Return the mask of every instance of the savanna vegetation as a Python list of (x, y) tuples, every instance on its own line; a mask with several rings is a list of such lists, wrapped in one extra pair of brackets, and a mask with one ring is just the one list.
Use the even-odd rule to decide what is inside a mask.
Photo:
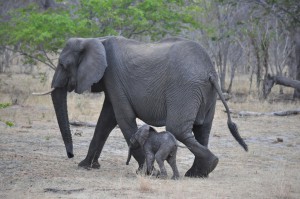
[[(0, 198), (170, 198), (300, 198), (300, 174), (299, 99), (300, 63), (300, 3), (294, 0), (114, 0), (0, 0)], [(178, 149), (177, 164), (181, 177), (179, 181), (161, 180), (149, 177), (136, 175), (137, 164), (134, 160), (126, 167), (127, 145), (119, 128), (115, 128), (109, 137), (100, 158), (101, 169), (87, 171), (76, 167), (85, 156), (95, 128), (89, 128), (96, 123), (105, 97), (101, 94), (86, 93), (82, 95), (68, 94), (69, 117), (71, 122), (77, 122), (86, 126), (71, 126), (77, 156), (70, 160), (65, 157), (64, 149), (50, 96), (37, 97), (31, 96), (32, 92), (49, 89), (59, 54), (67, 39), (71, 37), (101, 37), (109, 35), (118, 35), (146, 42), (154, 41), (171, 36), (184, 37), (198, 42), (206, 48), (216, 67), (223, 92), (229, 95), (228, 104), (241, 133), (249, 147), (249, 153), (244, 153), (227, 130), (223, 105), (218, 100), (209, 147), (220, 159), (219, 165), (207, 179), (192, 179), (182, 177), (193, 161), (193, 154), (187, 149)], [(167, 167), (169, 175), (172, 171)]]
[[(198, 41), (208, 50), (219, 72), (221, 86), (223, 91), (230, 93), (237, 83), (234, 77), (243, 75), (247, 76), (249, 86), (248, 93), (254, 92), (260, 99), (268, 96), (266, 79), (268, 74), (272, 76), (284, 76), (290, 79), (300, 80), (300, 65), (299, 61), (300, 37), (300, 4), (293, 0), (244, 0), (240, 1), (222, 0), (199, 0), (189, 1), (159, 0), (155, 1), (149, 0), (142, 1), (120, 0), (79, 0), (75, 1), (61, 0), (36, 0), (18, 1), (10, 0), (1, 3), (0, 43), (2, 55), (2, 63), (0, 67), (1, 72), (9, 71), (8, 66), (11, 59), (7, 57), (10, 52), (24, 56), (24, 64), (33, 65), (37, 62), (42, 62), (45, 67), (55, 68), (58, 54), (67, 39), (71, 37), (98, 37), (112, 35), (119, 35), (144, 41), (155, 41), (168, 36), (179, 36)], [(296, 88), (293, 93), (294, 98), (300, 98), (300, 91)], [(278, 94), (285, 93), (282, 86)]]

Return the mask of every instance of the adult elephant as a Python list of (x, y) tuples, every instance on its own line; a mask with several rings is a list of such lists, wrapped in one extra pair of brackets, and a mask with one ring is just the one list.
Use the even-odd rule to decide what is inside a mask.
[[(215, 109), (217, 93), (218, 93), (227, 111), (229, 129), (238, 142), (247, 150), (247, 146), (239, 134), (235, 125), (231, 120), (228, 108), (218, 85), (217, 74), (211, 61), (205, 50), (197, 43), (186, 39), (174, 38), (165, 39), (157, 43), (142, 43), (121, 37), (108, 37), (104, 38), (72, 38), (68, 40), (66, 45), (60, 55), (58, 65), (52, 81), (52, 90), (51, 94), (59, 126), (65, 145), (68, 157), (73, 158), (73, 148), (67, 111), (67, 92), (75, 91), (80, 94), (89, 89), (97, 92), (104, 91), (105, 99), (86, 158), (78, 164), (82, 167), (100, 168), (98, 159), (107, 138), (114, 127), (118, 124), (128, 144), (132, 135), (138, 130), (136, 122), (136, 117), (148, 124), (155, 126), (166, 126), (166, 130), (172, 132), (177, 139), (186, 145), (195, 156), (194, 162), (191, 168), (187, 171), (186, 176), (197, 177), (206, 177), (216, 166), (219, 160), (207, 147)], [(145, 157), (140, 148), (131, 152), (141, 168), (144, 163)]]

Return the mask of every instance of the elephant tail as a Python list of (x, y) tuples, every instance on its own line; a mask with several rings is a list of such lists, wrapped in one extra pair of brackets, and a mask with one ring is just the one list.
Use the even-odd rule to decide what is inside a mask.
[(246, 151), (248, 151), (248, 147), (246, 143), (244, 141), (240, 135), (238, 131), (237, 125), (233, 122), (232, 122), (229, 108), (226, 102), (219, 85), (217, 80), (216, 75), (210, 75), (209, 79), (212, 84), (215, 88), (226, 110), (226, 111), (228, 118), (228, 122), (227, 120), (228, 127), (232, 135), (237, 141), (244, 149)]

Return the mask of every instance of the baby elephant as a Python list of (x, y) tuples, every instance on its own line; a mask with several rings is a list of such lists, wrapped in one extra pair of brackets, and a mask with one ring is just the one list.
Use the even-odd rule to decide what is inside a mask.
[(147, 174), (151, 173), (153, 169), (154, 160), (156, 160), (160, 168), (160, 178), (167, 178), (167, 174), (166, 169), (164, 165), (164, 160), (167, 160), (173, 171), (172, 179), (179, 179), (179, 173), (177, 168), (176, 161), (177, 145), (178, 147), (177, 141), (173, 135), (169, 131), (159, 132), (159, 133), (153, 128), (148, 125), (144, 125), (139, 128), (137, 132), (134, 134), (130, 140), (131, 144), (130, 142), (128, 157), (126, 164), (128, 165), (131, 157), (131, 149), (138, 148), (136, 147), (141, 146), (144, 152), (146, 159), (147, 170)]

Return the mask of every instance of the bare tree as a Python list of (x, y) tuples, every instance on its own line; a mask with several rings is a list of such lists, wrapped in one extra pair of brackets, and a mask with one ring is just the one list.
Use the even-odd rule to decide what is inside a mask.
[[(243, 14), (243, 10), (237, 5), (228, 4), (224, 3), (224, 4), (217, 1), (203, 1), (210, 6), (203, 6), (206, 10), (205, 14), (204, 14), (199, 17), (199, 21), (207, 24), (207, 28), (201, 30), (201, 39), (203, 43), (207, 46), (210, 54), (217, 68), (219, 75), (220, 82), (221, 88), (223, 92), (231, 91), (234, 76), (237, 65), (234, 63), (229, 63), (232, 61), (235, 62), (235, 58), (229, 58), (229, 56), (237, 56), (233, 54), (229, 54), (231, 48), (235, 48), (239, 45), (235, 38), (239, 31), (239, 26), (236, 24), (242, 19), (240, 19)], [(229, 70), (231, 71), (230, 78), (230, 82), (229, 89), (226, 89), (225, 82), (227, 74)], [(228, 69), (229, 64), (232, 66)]]
[[(295, 31), (294, 35), (295, 47), (295, 57), (296, 73), (296, 80), (300, 81), (300, 28), (298, 27)], [(296, 98), (300, 99), (300, 89), (295, 89), (294, 94), (294, 98)]]
[(236, 70), (239, 65), (241, 65), (241, 62), (244, 51), (243, 46), (239, 45), (232, 45), (230, 49), (229, 50), (229, 56), (228, 56), (230, 64), (230, 81), (227, 89), (227, 93), (231, 93), (233, 82), (233, 80), (235, 76)]
[[(289, 31), (294, 42), (294, 56), (293, 56), (295, 60), (294, 63), (296, 71), (296, 80), (300, 80), (300, 27), (299, 29), (300, 23), (300, 5), (297, 1), (291, 0), (279, 0), (275, 1), (255, 0), (246, 0), (245, 2), (259, 5), (260, 6), (269, 14), (274, 16), (281, 21), (285, 28)], [(300, 91), (299, 89), (295, 89), (294, 94), (294, 98), (296, 98), (300, 99)]]
[[(277, 18), (275, 18), (275, 24), (273, 42), (272, 42), (270, 47), (272, 56), (270, 58), (270, 74), (271, 74), (275, 76), (284, 76), (284, 71), (288, 64), (288, 60), (292, 53), (292, 44), (290, 35), (282, 26), (279, 22)], [(283, 88), (284, 87), (280, 86), (280, 94), (283, 94)]]

